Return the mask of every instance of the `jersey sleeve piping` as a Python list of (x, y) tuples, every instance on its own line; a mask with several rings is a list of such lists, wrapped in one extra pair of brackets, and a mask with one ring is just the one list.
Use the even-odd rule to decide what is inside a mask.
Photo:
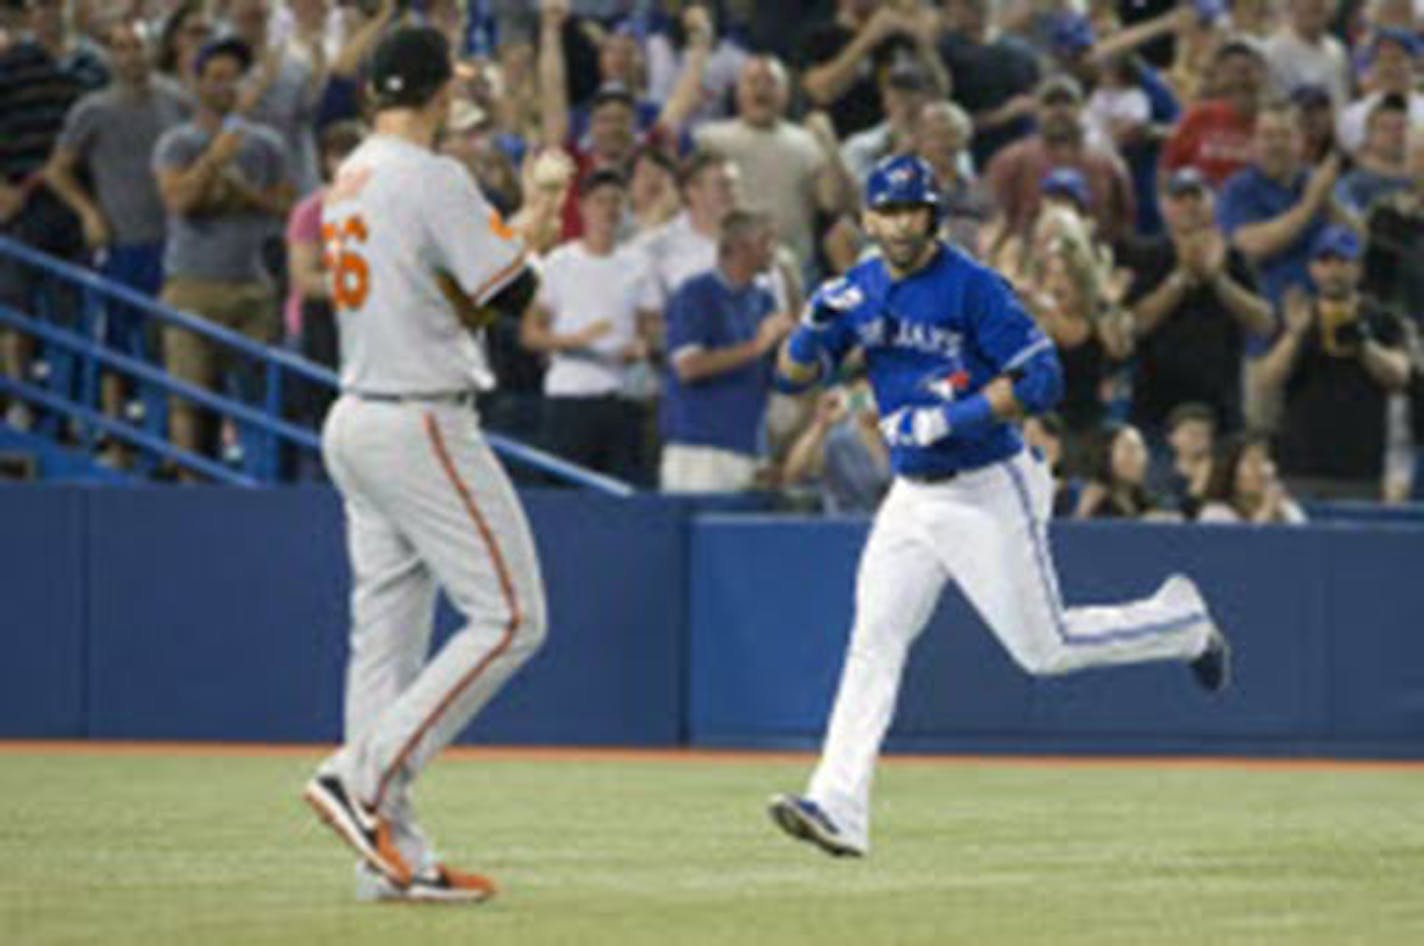
[(1053, 341), (1047, 337), (1041, 337), (1031, 343), (1011, 358), (1004, 366), (1002, 371), (1009, 372), (1017, 369), (1039, 353), (1053, 348)]

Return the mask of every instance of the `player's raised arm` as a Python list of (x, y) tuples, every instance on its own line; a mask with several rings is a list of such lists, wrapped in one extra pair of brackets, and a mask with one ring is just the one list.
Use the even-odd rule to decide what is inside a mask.
[(844, 277), (828, 281), (808, 300), (799, 323), (778, 352), (774, 384), (783, 393), (798, 393), (806, 390), (815, 384), (829, 381), (841, 361), (853, 345), (853, 339), (846, 316), (862, 301), (861, 291), (848, 279)]

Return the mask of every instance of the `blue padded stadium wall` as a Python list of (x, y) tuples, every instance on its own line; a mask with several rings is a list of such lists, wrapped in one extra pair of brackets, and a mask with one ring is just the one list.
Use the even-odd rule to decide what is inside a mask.
[[(1151, 593), (1170, 570), (1184, 570), (1196, 578), (1236, 648), (1236, 686), (1218, 699), (1203, 696), (1180, 664), (1157, 664), (1034, 680), (1021, 672), (952, 587), (913, 650), (890, 744), (901, 749), (985, 751), (1298, 753), (1424, 755), (1424, 583), (1419, 580), (1424, 531), (1415, 526), (1315, 526), (1300, 528), (1189, 527), (1145, 524), (1074, 523), (1054, 526), (1053, 543), (1068, 604), (1104, 603)], [(832, 698), (849, 629), (855, 558), (866, 534), (865, 523), (828, 521), (787, 524), (770, 519), (705, 518), (694, 525), (692, 547), (690, 730), (694, 742), (710, 745), (814, 746)]]
[[(331, 741), (338, 735), (347, 610), (347, 578), (339, 503), (329, 489), (98, 489), (17, 486), (0, 489), (0, 591), (7, 659), (0, 663), (0, 733), (2, 737)], [(1424, 556), (1424, 526), (1326, 525), (1295, 529), (1191, 528), (1129, 524), (1068, 524), (1053, 531), (1066, 597), (1074, 604), (1147, 593), (1170, 569), (1188, 570), (1202, 583), (1238, 648), (1239, 687), (1218, 701), (1198, 694), (1180, 666), (1162, 665), (1035, 681), (1021, 674), (952, 589), (916, 648), (891, 740), (896, 748), (981, 751), (1291, 753), (1424, 756), (1424, 583), (1415, 579)], [(469, 738), (478, 742), (611, 745), (814, 746), (825, 721), (849, 626), (853, 574), (866, 523), (699, 513), (686, 503), (649, 497), (626, 502), (571, 492), (535, 491), (525, 496), (543, 560), (552, 622), (549, 644), (483, 715)], [(440, 634), (456, 626), (453, 613), (441, 610)]]
[[(206, 488), (82, 489), (13, 486), (0, 491), (0, 586), (9, 659), (0, 663), (0, 737), (298, 741), (334, 741), (339, 735), (348, 585), (339, 501), (329, 489), (303, 488), (252, 491)], [(526, 496), (550, 595), (551, 641), (489, 709), (473, 736), (495, 742), (672, 745), (683, 738), (686, 519), (679, 506), (652, 499), (624, 502), (559, 491)], [(442, 604), (435, 644), (458, 625), (455, 614)]]

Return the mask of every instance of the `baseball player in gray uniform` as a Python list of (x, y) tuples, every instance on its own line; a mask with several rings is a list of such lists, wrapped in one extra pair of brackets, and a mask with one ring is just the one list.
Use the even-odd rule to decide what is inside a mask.
[[(345, 741), (308, 782), (303, 798), (358, 854), (358, 897), (477, 902), (495, 893), (492, 881), (442, 864), (416, 823), (409, 794), (413, 780), (538, 648), (546, 631), (546, 603), (534, 542), (514, 490), (481, 434), (472, 396), (488, 374), (472, 333), (496, 318), (520, 318), (538, 283), (518, 240), (509, 232), (460, 164), (431, 150), (450, 102), (452, 69), (448, 45), (433, 28), (402, 28), (388, 35), (374, 52), (371, 78), (376, 106), (374, 133), (345, 161), (324, 202), (323, 239), (339, 320), (342, 392), (322, 430), (325, 461), (343, 499), (353, 577), (351, 638), (345, 702)], [(438, 585), (467, 623), (427, 662)]]

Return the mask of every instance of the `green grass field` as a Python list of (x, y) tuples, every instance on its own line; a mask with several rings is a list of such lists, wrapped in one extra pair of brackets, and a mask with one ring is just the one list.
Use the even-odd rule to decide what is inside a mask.
[(1407, 946), (1424, 942), (1424, 769), (1271, 770), (1242, 767), (1130, 767), (959, 762), (889, 764), (880, 771), (873, 856), (861, 862), (835, 861), (776, 833), (762, 810), (765, 795), (801, 786), (808, 763), (781, 759), (577, 760), (447, 759), (428, 772), (419, 795), (424, 819), (453, 863), (490, 872), (503, 884), (503, 896), (482, 907), (355, 904), (347, 853), (297, 799), (315, 756), (230, 757), (0, 753), (0, 943), (180, 946), (215, 944), (448, 944), (736, 944), (1093, 944), (1251, 944)]

